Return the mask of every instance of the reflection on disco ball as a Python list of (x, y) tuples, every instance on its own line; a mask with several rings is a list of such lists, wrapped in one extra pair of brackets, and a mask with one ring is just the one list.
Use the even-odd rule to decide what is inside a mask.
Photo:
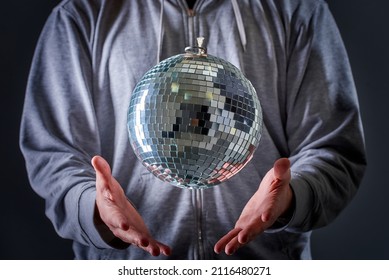
[(188, 49), (186, 53), (171, 57), (161, 62), (146, 73), (137, 85), (132, 93), (128, 112), (128, 127), (130, 142), (135, 153), (148, 170), (158, 178), (175, 186), (186, 188), (207, 188), (220, 183), (230, 178), (239, 172), (251, 159), (261, 137), (262, 121), (262, 112), (256, 92), (251, 83), (243, 75), (240, 70), (227, 61), (205, 53), (200, 40), (199, 47)]

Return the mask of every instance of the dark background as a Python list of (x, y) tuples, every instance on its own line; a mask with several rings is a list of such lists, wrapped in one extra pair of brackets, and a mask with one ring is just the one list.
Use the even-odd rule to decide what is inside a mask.
[[(358, 194), (345, 211), (330, 225), (314, 232), (312, 242), (313, 258), (318, 259), (389, 259), (389, 204), (387, 200), (389, 196), (387, 163), (389, 138), (388, 112), (389, 90), (389, 31), (389, 2), (380, 0), (328, 0), (329, 5), (336, 19), (348, 51), (358, 91), (365, 132), (368, 157), (368, 169)], [(21, 0), (3, 2), (0, 13), (1, 32), (0, 55), (1, 99), (0, 104), (1, 138), (0, 231), (0, 259), (73, 259), (70, 241), (59, 238), (44, 213), (44, 202), (30, 189), (24, 165), (24, 161), (19, 150), (18, 141), (19, 125), (28, 73), (35, 45), (44, 23), (51, 10), (59, 1), (49, 0)]]

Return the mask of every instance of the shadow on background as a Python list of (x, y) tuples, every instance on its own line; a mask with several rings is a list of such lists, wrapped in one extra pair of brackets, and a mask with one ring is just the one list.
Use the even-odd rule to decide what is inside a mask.
[[(387, 223), (389, 190), (387, 180), (383, 177), (387, 174), (386, 167), (386, 160), (389, 156), (387, 147), (389, 143), (388, 107), (389, 101), (389, 53), (387, 49), (389, 38), (386, 28), (389, 24), (387, 13), (389, 6), (387, 2), (375, 0), (367, 1), (358, 0), (352, 1), (343, 1), (329, 0), (328, 2), (340, 29), (348, 51), (357, 86), (365, 130), (369, 165), (360, 191), (346, 210), (329, 226), (314, 232), (312, 240), (313, 258), (318, 259), (389, 259), (389, 223)], [(71, 242), (58, 237), (51, 224), (44, 214), (44, 202), (30, 189), (18, 142), (19, 125), (28, 73), (35, 45), (44, 23), (51, 10), (59, 1), (49, 0), (36, 1), (22, 0), (3, 3), (0, 19), (1, 25), (1, 103), (1, 177), (2, 181), (0, 211), (1, 224), (0, 237), (0, 259), (72, 259)]]

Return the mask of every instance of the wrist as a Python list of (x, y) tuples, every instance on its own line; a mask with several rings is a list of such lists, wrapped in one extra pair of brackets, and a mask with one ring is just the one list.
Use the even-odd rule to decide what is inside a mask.
[(290, 185), (288, 185), (287, 197), (286, 202), (287, 200), (286, 208), (281, 214), (278, 219), (284, 219), (282, 220), (288, 219), (288, 221), (291, 219), (295, 211), (295, 199), (293, 191)]

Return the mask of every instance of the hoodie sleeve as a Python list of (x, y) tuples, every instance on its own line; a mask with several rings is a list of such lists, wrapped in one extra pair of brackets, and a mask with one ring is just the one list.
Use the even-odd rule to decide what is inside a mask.
[(46, 200), (46, 214), (52, 222), (59, 235), (65, 238), (74, 240), (82, 244), (103, 248), (109, 247), (97, 231), (93, 221), (95, 202), (95, 174), (90, 162), (92, 156), (100, 153), (100, 145), (99, 134), (93, 104), (92, 62), (90, 57), (90, 44), (87, 35), (87, 30), (81, 25), (62, 7), (57, 7), (50, 16), (43, 30), (35, 51), (28, 82), (21, 125), (20, 138), (20, 146), (25, 159), (30, 182), (35, 192)]
[(291, 36), (289, 47), (290, 51), (287, 78), (287, 113), (286, 132), (290, 154), (292, 177), (291, 186), (295, 194), (296, 204), (295, 212), (287, 230), (294, 231), (305, 231), (324, 226), (331, 222), (353, 198), (362, 179), (366, 164), (363, 131), (360, 116), (357, 95), (346, 51), (338, 29), (326, 3), (322, 1), (318, 1), (311, 18), (304, 22), (296, 22), (295, 36)]

